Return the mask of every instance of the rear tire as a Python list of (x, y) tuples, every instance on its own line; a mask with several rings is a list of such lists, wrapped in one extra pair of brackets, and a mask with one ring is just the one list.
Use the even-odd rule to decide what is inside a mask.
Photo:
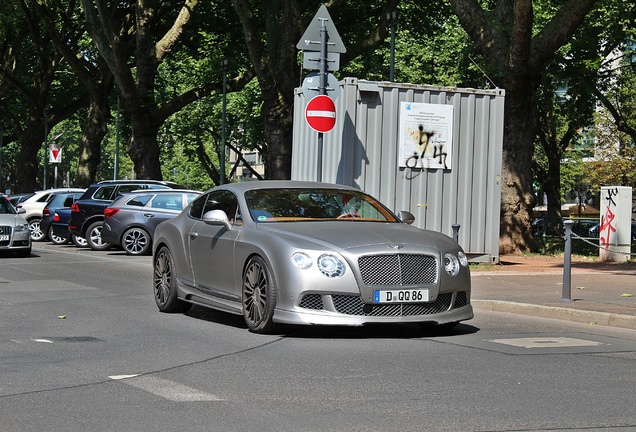
[(54, 244), (59, 245), (65, 245), (69, 243), (70, 239), (56, 235), (53, 231), (53, 227), (49, 227), (48, 233), (48, 237), (50, 241)]
[(149, 233), (140, 228), (134, 227), (125, 231), (121, 239), (121, 245), (126, 253), (129, 255), (144, 255), (149, 252), (151, 244), (151, 239)]
[(71, 236), (71, 240), (74, 244), (76, 247), (80, 247), (81, 248), (87, 247), (87, 242), (85, 238), (77, 236), (78, 235), (72, 234)]
[(168, 248), (164, 246), (157, 253), (154, 259), (154, 275), (153, 280), (154, 296), (157, 306), (161, 312), (172, 313), (183, 313), (188, 311), (192, 305), (178, 298), (177, 289), (177, 277), (176, 268), (174, 264), (173, 258)]
[(41, 230), (40, 226), (41, 218), (34, 218), (29, 221), (29, 228), (31, 232), (31, 240), (34, 241), (41, 241), (44, 239), (45, 235)]
[(101, 234), (103, 226), (103, 221), (99, 221), (91, 224), (88, 228), (86, 232), (86, 240), (89, 247), (93, 250), (98, 251), (102, 251), (110, 249), (112, 245), (110, 243), (106, 243), (102, 241)]

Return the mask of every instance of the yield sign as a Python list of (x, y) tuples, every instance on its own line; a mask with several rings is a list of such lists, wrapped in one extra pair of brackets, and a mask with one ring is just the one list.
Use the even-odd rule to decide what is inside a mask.
[(61, 163), (62, 155), (62, 150), (60, 147), (51, 145), (50, 147), (49, 162), (54, 163)]
[(329, 96), (323, 95), (318, 95), (311, 99), (307, 105), (305, 112), (306, 121), (311, 128), (318, 132), (328, 132), (332, 130), (335, 125), (336, 119), (336, 111), (334, 102)]

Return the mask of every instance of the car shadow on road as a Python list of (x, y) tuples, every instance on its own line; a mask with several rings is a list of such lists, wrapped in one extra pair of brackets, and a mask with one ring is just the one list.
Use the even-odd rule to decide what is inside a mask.
[[(335, 339), (394, 339), (427, 338), (432, 337), (437, 338), (450, 337), (476, 333), (480, 329), (469, 324), (461, 323), (454, 327), (430, 324), (407, 323), (403, 324), (371, 324), (353, 327), (349, 326), (322, 326), (282, 325), (275, 335), (290, 338)], [(247, 328), (242, 316), (214, 310), (194, 305), (186, 315), (195, 319), (246, 330)]]

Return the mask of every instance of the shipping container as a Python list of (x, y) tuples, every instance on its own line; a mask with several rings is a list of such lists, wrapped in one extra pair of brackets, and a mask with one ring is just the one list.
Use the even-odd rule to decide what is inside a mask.
[[(453, 235), (453, 225), (459, 225), (458, 242), (474, 262), (499, 262), (499, 231), (502, 167), (503, 121), (505, 91), (501, 89), (472, 89), (358, 80), (354, 78), (346, 78), (338, 82), (338, 88), (328, 94), (335, 96), (336, 120), (333, 130), (322, 134), (322, 158), (318, 153), (319, 134), (307, 124), (305, 111), (311, 95), (299, 88), (295, 91), (292, 167), (292, 180), (316, 180), (353, 186), (377, 198), (395, 211), (408, 210), (416, 216), (414, 226)], [(318, 177), (318, 164), (323, 168)]]

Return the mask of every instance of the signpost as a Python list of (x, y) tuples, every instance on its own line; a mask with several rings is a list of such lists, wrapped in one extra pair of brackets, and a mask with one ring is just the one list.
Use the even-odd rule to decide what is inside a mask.
[(346, 49), (327, 10), (326, 6), (322, 5), (300, 40), (297, 45), (298, 49), (303, 50), (304, 67), (319, 70), (319, 80), (318, 95), (311, 100), (307, 106), (305, 116), (310, 127), (318, 132), (317, 181), (322, 182), (323, 133), (332, 130), (335, 124), (335, 105), (332, 99), (327, 96), (328, 70), (335, 71), (339, 68), (339, 53), (345, 53)]

